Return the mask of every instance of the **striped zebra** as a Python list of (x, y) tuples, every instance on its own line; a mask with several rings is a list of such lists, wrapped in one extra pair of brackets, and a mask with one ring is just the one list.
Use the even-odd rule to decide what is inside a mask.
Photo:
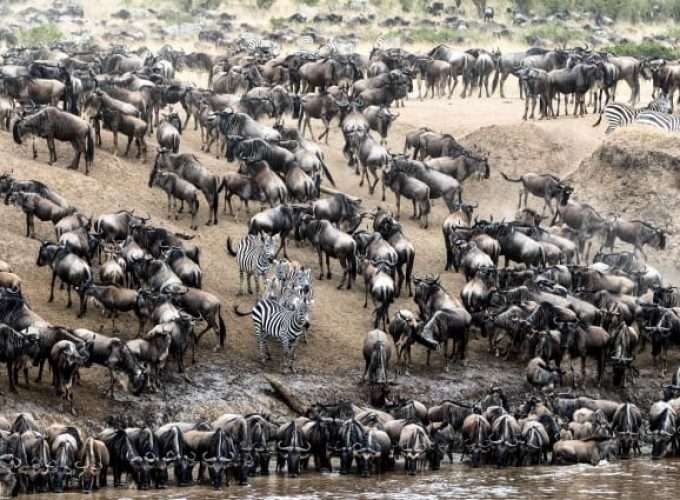
[(642, 111), (637, 116), (635, 120), (635, 124), (641, 124), (651, 126), (666, 132), (680, 132), (680, 116), (654, 111)]
[(293, 365), (295, 358), (295, 352), (298, 340), (309, 326), (309, 303), (300, 297), (292, 310), (278, 301), (271, 299), (261, 299), (249, 313), (239, 311), (238, 306), (234, 306), (234, 312), (239, 316), (251, 315), (260, 357), (263, 364), (272, 358), (267, 343), (268, 338), (275, 338), (280, 342), (284, 353), (286, 366), (291, 373), (295, 372)]
[(274, 244), (272, 236), (265, 236), (264, 239), (256, 235), (249, 234), (240, 241), (236, 251), (234, 251), (232, 245), (230, 237), (227, 238), (226, 250), (235, 258), (239, 267), (240, 282), (238, 296), (243, 295), (243, 287), (244, 275), (247, 275), (247, 281), (248, 293), (252, 295), (251, 280), (251, 276), (254, 276), (257, 297), (260, 298), (260, 278), (264, 278), (268, 272), (274, 259)]
[(312, 288), (312, 279), (311, 270), (300, 265), (286, 260), (277, 260), (274, 264), (274, 269), (272, 278), (267, 281), (267, 289), (265, 293), (265, 298), (278, 299), (283, 299), (284, 305), (290, 305), (286, 297), (294, 297), (301, 296), (310, 301), (313, 295)]
[[(300, 299), (301, 298), (311, 304), (313, 297), (312, 276), (311, 269), (300, 266), (297, 262), (291, 262), (287, 260), (276, 260), (274, 267), (273, 277), (267, 282), (267, 288), (264, 298), (276, 300), (286, 308), (293, 310)], [(307, 331), (306, 328), (303, 337), (304, 343), (307, 343)]]
[(593, 127), (598, 126), (601, 122), (603, 114), (607, 120), (608, 126), (605, 133), (609, 134), (618, 128), (627, 126), (632, 124), (640, 113), (646, 111), (652, 111), (664, 113), (670, 113), (672, 108), (670, 100), (665, 96), (659, 96), (652, 101), (645, 107), (639, 108), (635, 108), (627, 104), (621, 103), (612, 103), (607, 105), (602, 112)]

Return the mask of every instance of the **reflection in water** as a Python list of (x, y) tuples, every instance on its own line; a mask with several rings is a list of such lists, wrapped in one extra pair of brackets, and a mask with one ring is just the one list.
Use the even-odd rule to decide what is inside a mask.
[(438, 473), (425, 472), (414, 477), (400, 471), (380, 478), (363, 479), (356, 476), (341, 476), (337, 473), (320, 475), (310, 471), (298, 478), (291, 479), (275, 474), (265, 477), (252, 478), (250, 486), (243, 487), (234, 485), (219, 491), (201, 487), (142, 492), (132, 489), (107, 489), (93, 495), (68, 494), (66, 498), (119, 499), (132, 498), (202, 500), (235, 499), (270, 500), (289, 499), (300, 500), (357, 498), (366, 500), (380, 498), (396, 500), (477, 499), (542, 499), (547, 498), (597, 500), (628, 498), (649, 500), (659, 498), (669, 500), (677, 497), (677, 482), (680, 477), (680, 462), (664, 461), (655, 463), (646, 457), (637, 460), (602, 463), (597, 467), (587, 465), (497, 469), (491, 467), (476, 469), (460, 464), (444, 465)]

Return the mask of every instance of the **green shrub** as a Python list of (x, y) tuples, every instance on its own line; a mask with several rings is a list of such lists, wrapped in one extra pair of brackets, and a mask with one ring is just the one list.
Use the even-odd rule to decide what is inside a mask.
[(578, 31), (571, 30), (561, 24), (555, 23), (549, 23), (547, 24), (534, 27), (527, 30), (525, 34), (525, 40), (529, 41), (531, 39), (535, 37), (555, 42), (559, 44), (566, 44), (571, 42), (580, 35)]
[(417, 28), (410, 31), (411, 36), (415, 42), (442, 43), (450, 42), (460, 35), (456, 30), (446, 28), (438, 29), (434, 29), (427, 27)]
[(259, 9), (270, 9), (273, 5), (275, 1), (276, 0), (256, 0), (256, 4)]
[(513, 3), (516, 9), (520, 12), (526, 15), (533, 6), (533, 1), (531, 0), (514, 0)]
[(280, 17), (274, 17), (270, 18), (270, 23), (272, 27), (272, 29), (280, 29), (285, 28), (288, 22), (286, 18)]
[(680, 0), (667, 0), (664, 5), (665, 9), (665, 13), (675, 21), (680, 21)]
[(401, 7), (401, 10), (406, 13), (412, 12), (413, 8), (414, 8), (415, 0), (399, 0), (399, 3)]
[(34, 46), (44, 44), (50, 44), (58, 41), (63, 38), (63, 34), (55, 24), (44, 24), (28, 29), (20, 29), (17, 34), (18, 41), (21, 45), (30, 46)]
[(605, 50), (618, 56), (630, 56), (638, 58), (655, 58), (676, 59), (680, 57), (680, 51), (654, 42), (647, 41), (639, 43), (632, 43), (632, 42), (613, 45), (605, 48)]
[(308, 6), (314, 7), (319, 5), (320, 1), (321, 0), (297, 0), (298, 3), (301, 3)]

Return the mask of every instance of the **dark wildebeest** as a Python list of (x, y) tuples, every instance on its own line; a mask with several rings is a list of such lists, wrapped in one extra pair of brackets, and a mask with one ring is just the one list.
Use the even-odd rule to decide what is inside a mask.
[(567, 197), (573, 192), (573, 188), (564, 184), (559, 178), (550, 174), (538, 174), (530, 173), (522, 175), (518, 178), (511, 178), (501, 171), (501, 175), (506, 181), (513, 182), (518, 182), (522, 184), (519, 191), (519, 198), (518, 209), (522, 208), (522, 196), (524, 196), (524, 206), (527, 207), (528, 195), (531, 194), (544, 199), (544, 203), (543, 212), (548, 208), (552, 215), (555, 211), (552, 206), (553, 199), (557, 199), (558, 204), (562, 198)]
[(76, 155), (68, 168), (73, 169), (78, 169), (81, 155), (85, 155), (86, 176), (94, 160), (95, 150), (95, 140), (93, 127), (83, 120), (69, 113), (60, 110), (54, 107), (48, 107), (38, 112), (16, 121), (13, 127), (13, 137), (16, 144), (21, 144), (23, 134), (27, 132), (46, 139), (48, 144), (50, 165), (57, 161), (55, 140), (70, 142), (76, 151)]
[(208, 203), (210, 214), (207, 225), (218, 224), (219, 192), (222, 183), (220, 177), (209, 172), (207, 168), (200, 163), (196, 157), (190, 154), (174, 154), (165, 149), (161, 148), (158, 153), (149, 180), (149, 186), (151, 186), (154, 177), (159, 170), (166, 170), (172, 172), (193, 185), (203, 193)]
[(617, 218), (610, 224), (608, 228), (606, 241), (604, 247), (609, 247), (612, 251), (617, 238), (629, 244), (633, 245), (635, 252), (639, 251), (646, 260), (647, 258), (643, 248), (646, 245), (659, 250), (665, 250), (666, 246), (666, 237), (669, 231), (658, 228), (647, 222), (638, 220), (626, 221)]

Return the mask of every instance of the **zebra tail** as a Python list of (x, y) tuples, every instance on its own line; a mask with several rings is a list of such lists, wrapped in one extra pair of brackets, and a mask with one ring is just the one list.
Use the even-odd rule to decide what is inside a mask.
[(227, 249), (231, 256), (236, 257), (237, 254), (233, 249), (230, 236), (228, 236), (227, 241)]
[(238, 316), (247, 316), (251, 314), (252, 313), (252, 309), (246, 312), (243, 312), (239, 311), (239, 307), (238, 305), (234, 305), (233, 309), (234, 313)]

